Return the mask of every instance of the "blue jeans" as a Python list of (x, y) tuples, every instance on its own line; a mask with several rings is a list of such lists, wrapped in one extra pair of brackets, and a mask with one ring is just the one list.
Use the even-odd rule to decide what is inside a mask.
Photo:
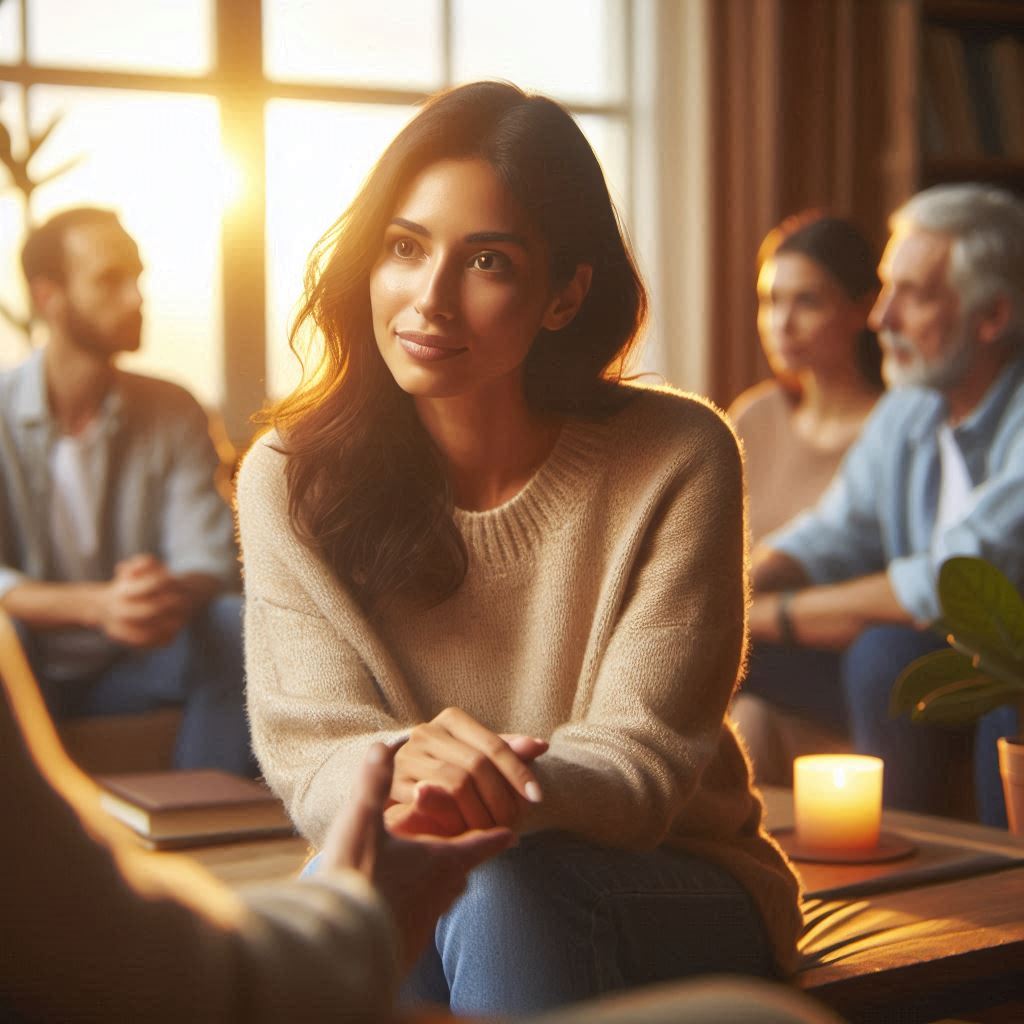
[[(216, 768), (245, 775), (256, 775), (256, 765), (251, 751), (246, 713), (241, 628), (241, 596), (227, 593), (214, 599), (192, 618), (168, 647), (128, 651), (110, 667), (91, 679), (56, 682), (40, 678), (39, 683), (51, 714), (57, 720), (102, 714), (136, 714), (168, 706), (182, 705), (183, 716), (175, 747), (174, 767), (181, 769)], [(31, 634), (19, 622), (18, 629), (34, 668)]]
[(471, 872), (465, 891), (436, 925), (435, 938), (402, 986), (401, 999), (405, 1004), (428, 1002), (448, 1007), (458, 1015), (514, 1015), (540, 1011), (611, 991), (709, 973), (737, 973), (766, 977), (774, 975), (773, 953), (764, 927), (748, 893), (723, 869), (687, 854), (661, 849), (642, 853), (609, 849), (560, 833), (545, 832), (522, 836), (518, 845)]
[(889, 713), (889, 695), (900, 672), (915, 659), (947, 645), (934, 634), (900, 626), (878, 626), (863, 631), (843, 653), (804, 648), (755, 645), (743, 690), (758, 695), (781, 708), (850, 735), (856, 751), (884, 758), (884, 802), (889, 807), (934, 814), (949, 813), (949, 763), (962, 758), (973, 740), (975, 802), (979, 820), (995, 827), (1006, 827), (1006, 815), (997, 761), (996, 737), (1017, 732), (1016, 713), (1010, 708), (1000, 708), (983, 717), (974, 729), (949, 729), (913, 722), (905, 715), (893, 719)]

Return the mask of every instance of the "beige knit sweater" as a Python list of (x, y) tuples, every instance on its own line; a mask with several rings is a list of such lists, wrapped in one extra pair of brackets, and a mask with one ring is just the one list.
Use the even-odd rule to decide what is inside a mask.
[(548, 459), (518, 496), (493, 511), (454, 513), (471, 557), (467, 576), (458, 593), (428, 612), (403, 608), (371, 622), (322, 562), (297, 540), (289, 522), (283, 457), (273, 433), (254, 446), (240, 469), (238, 503), (246, 592), (245, 629), (249, 708), (256, 752), (268, 781), (283, 798), (301, 831), (318, 845), (356, 778), (356, 768), (371, 741), (391, 741), (448, 706), (458, 706), (494, 731), (527, 733), (549, 739), (551, 749), (535, 764), (545, 801), (528, 813), (523, 829), (559, 828), (609, 846), (647, 850), (665, 842), (723, 865), (751, 892), (772, 935), (780, 967), (791, 968), (800, 924), (797, 884), (783, 856), (761, 828), (762, 806), (750, 786), (747, 763), (724, 716), (744, 660), (745, 592), (741, 464), (735, 438), (721, 417), (704, 402), (671, 391), (637, 387), (634, 399), (603, 423), (570, 420)]

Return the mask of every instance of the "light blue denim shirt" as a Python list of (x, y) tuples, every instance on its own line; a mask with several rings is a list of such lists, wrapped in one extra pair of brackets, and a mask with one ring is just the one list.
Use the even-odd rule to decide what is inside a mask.
[(882, 397), (818, 504), (763, 540), (765, 546), (785, 553), (799, 561), (814, 584), (834, 583), (885, 570), (899, 602), (920, 623), (933, 622), (941, 613), (937, 592), (937, 571), (945, 559), (958, 554), (984, 557), (1000, 568), (1019, 588), (1024, 586), (1024, 355), (1006, 366), (974, 411), (953, 430), (973, 486), (968, 506), (960, 519), (933, 537), (941, 480), (938, 431), (947, 414), (946, 399), (937, 391), (924, 388), (895, 389)]
[[(238, 564), (231, 511), (215, 484), (220, 461), (209, 436), (207, 415), (184, 388), (158, 379), (120, 372), (102, 412), (107, 440), (103, 460), (100, 563), (103, 578), (110, 579), (117, 561), (145, 552), (162, 559), (172, 573), (205, 573), (220, 579), (227, 588), (237, 586)], [(18, 367), (0, 374), (0, 596), (25, 579), (57, 581), (50, 540), (50, 450), (60, 433), (48, 406), (42, 351), (37, 351)]]

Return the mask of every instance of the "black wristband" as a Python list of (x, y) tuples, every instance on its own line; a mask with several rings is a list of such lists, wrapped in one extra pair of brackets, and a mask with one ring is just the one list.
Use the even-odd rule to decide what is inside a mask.
[(784, 646), (797, 646), (797, 641), (789, 611), (790, 605), (795, 595), (795, 590), (784, 590), (779, 595), (776, 616), (776, 620), (780, 644)]

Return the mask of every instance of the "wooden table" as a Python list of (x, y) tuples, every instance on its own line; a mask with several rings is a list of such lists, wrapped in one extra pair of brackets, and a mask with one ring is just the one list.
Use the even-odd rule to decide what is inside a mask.
[[(796, 980), (799, 986), (853, 1022), (925, 1022), (961, 1015), (971, 1020), (1024, 1022), (1024, 840), (1002, 831), (954, 820), (897, 812), (885, 812), (882, 826), (917, 844), (920, 850), (914, 859), (869, 867), (794, 863), (807, 889), (818, 891), (876, 878), (879, 885), (898, 885), (890, 891), (849, 894), (841, 898), (805, 899), (804, 907), (807, 926), (800, 946), (805, 963)], [(976, 853), (979, 871), (991, 855), (1011, 857), (1019, 863), (954, 880), (923, 882), (911, 873), (930, 858), (939, 864), (946, 849), (951, 864), (962, 851), (964, 860)], [(793, 824), (791, 791), (768, 789), (765, 794), (769, 823), (775, 831)]]
[[(893, 890), (804, 899), (807, 928), (800, 946), (804, 963), (794, 982), (852, 1022), (916, 1024), (957, 1016), (974, 1021), (1024, 1023), (1024, 841), (1000, 831), (958, 821), (897, 812), (885, 812), (882, 825), (921, 847), (915, 859), (888, 865), (861, 866), (794, 864), (807, 890), (814, 892), (860, 883), (895, 884)], [(193, 849), (188, 855), (232, 887), (277, 880), (296, 875), (309, 852), (304, 841), (295, 837)], [(993, 854), (1016, 858), (1020, 864), (954, 880), (922, 881), (908, 874), (920, 866), (974, 855), (982, 859)], [(776, 830), (792, 825), (792, 796), (788, 790), (766, 789), (765, 796), (769, 825)], [(909, 883), (888, 877), (899, 871)]]

